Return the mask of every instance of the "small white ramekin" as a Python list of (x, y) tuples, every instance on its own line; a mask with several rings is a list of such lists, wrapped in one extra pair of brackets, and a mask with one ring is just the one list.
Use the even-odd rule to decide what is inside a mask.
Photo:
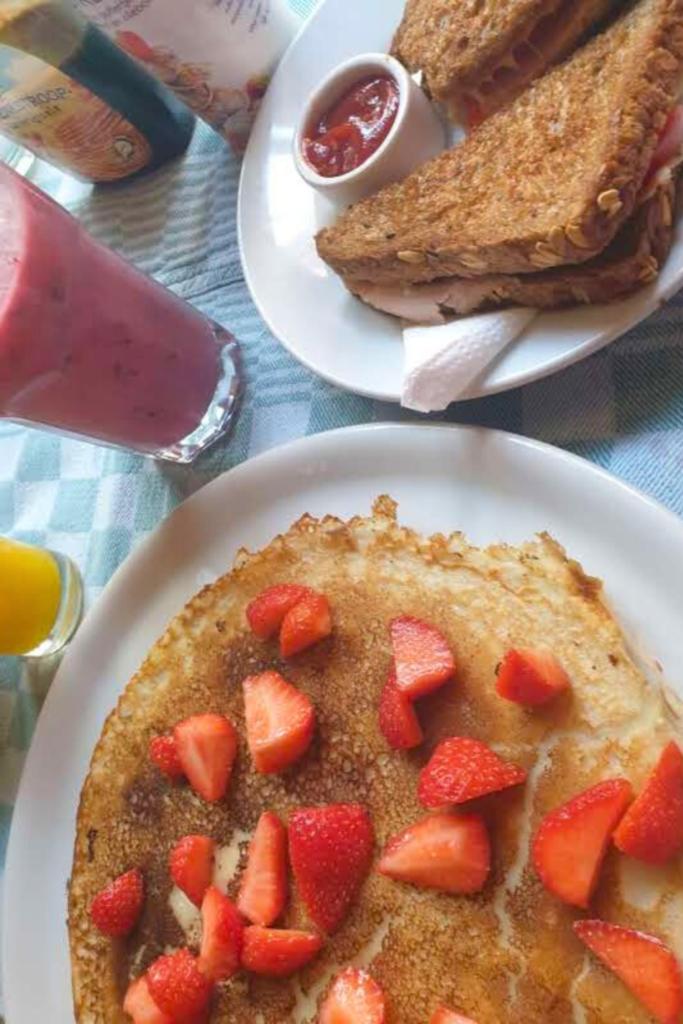
[[(303, 110), (294, 138), (293, 153), (298, 172), (309, 185), (328, 198), (343, 203), (354, 202), (376, 191), (385, 184), (402, 179), (422, 163), (443, 150), (445, 142), (444, 129), (431, 103), (403, 66), (391, 56), (380, 53), (367, 53), (352, 58), (334, 68), (314, 92)], [(398, 87), (399, 101), (396, 116), (386, 137), (375, 152), (362, 164), (348, 173), (334, 177), (319, 175), (304, 156), (302, 144), (308, 130), (357, 82), (375, 74), (391, 75)]]

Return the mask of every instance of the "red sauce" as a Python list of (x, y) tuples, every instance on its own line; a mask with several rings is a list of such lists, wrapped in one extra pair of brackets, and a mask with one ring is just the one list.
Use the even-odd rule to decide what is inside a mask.
[(365, 162), (379, 147), (385, 139), (395, 120), (399, 103), (399, 91), (395, 80), (390, 75), (375, 75), (358, 81), (315, 123), (310, 126), (302, 142), (303, 155), (319, 175), (327, 177), (335, 177), (350, 172)]

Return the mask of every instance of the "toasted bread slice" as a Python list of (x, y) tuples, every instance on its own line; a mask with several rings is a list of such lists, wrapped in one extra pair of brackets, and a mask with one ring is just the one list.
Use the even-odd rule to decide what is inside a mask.
[(441, 324), (452, 314), (466, 315), (477, 311), (517, 305), (546, 309), (582, 304), (607, 303), (621, 299), (654, 280), (668, 253), (672, 237), (672, 215), (675, 198), (675, 184), (670, 180), (657, 188), (653, 195), (643, 203), (604, 251), (586, 263), (523, 275), (492, 275), (474, 279), (446, 278), (431, 283), (382, 285), (369, 282), (354, 282), (348, 286), (356, 296), (375, 308), (414, 323)]
[(590, 29), (601, 22), (617, 5), (618, 0), (486, 0), (478, 5), (462, 0), (408, 0), (402, 21), (394, 36), (392, 52), (412, 72), (423, 71), (425, 88), (434, 98), (445, 103), (455, 119), (467, 123), (481, 119), (507, 103), (550, 66), (569, 54)]
[[(498, 544), (483, 550), (469, 545), (462, 535), (423, 537), (397, 524), (394, 503), (383, 497), (371, 516), (350, 520), (304, 518), (258, 553), (241, 552), (233, 571), (201, 591), (171, 623), (123, 694), (96, 747), (81, 797), (69, 897), (69, 928), (77, 1024), (131, 1024), (120, 1008), (126, 987), (166, 948), (198, 943), (199, 911), (172, 889), (167, 852), (182, 834), (201, 832), (217, 840), (222, 884), (235, 897), (251, 833), (264, 809), (276, 812), (285, 824), (296, 805), (358, 801), (367, 806), (374, 824), (377, 854), (389, 838), (425, 813), (417, 798), (418, 775), (438, 741), (455, 733), (480, 739), (529, 772), (527, 784), (477, 804), (491, 831), (494, 866), (485, 890), (473, 897), (415, 890), (371, 871), (343, 924), (308, 967), (291, 979), (267, 979), (241, 972), (217, 990), (210, 1024), (312, 1024), (331, 977), (349, 961), (366, 966), (387, 994), (387, 1024), (425, 1024), (439, 1003), (456, 1008), (481, 1024), (571, 1024), (582, 1015), (591, 1023), (648, 1024), (649, 1018), (616, 977), (588, 964), (571, 927), (577, 915), (543, 888), (530, 862), (530, 840), (544, 815), (577, 792), (603, 779), (624, 774), (639, 787), (674, 728), (663, 689), (644, 678), (602, 596), (602, 589), (546, 534), (517, 547)], [(390, 751), (378, 726), (378, 702), (392, 661), (387, 623), (398, 614), (413, 614), (441, 630), (456, 655), (456, 678), (419, 704), (425, 743), (410, 753)], [(241, 683), (246, 675), (276, 667), (315, 703), (317, 722), (315, 741), (295, 768), (277, 777), (254, 773), (246, 750)], [(227, 799), (208, 805), (185, 784), (168, 782), (148, 759), (148, 740), (188, 714), (209, 711), (229, 714), (242, 738)], [(651, 932), (680, 949), (681, 862), (654, 873), (611, 851), (596, 894), (594, 914)], [(333, 636), (295, 658), (281, 662), (275, 641), (258, 640), (247, 627), (244, 608), (266, 585), (302, 580), (327, 594), (335, 617)], [(549, 647), (572, 678), (572, 694), (533, 714), (496, 694), (494, 670), (508, 648), (520, 645)], [(93, 894), (113, 876), (134, 866), (144, 871), (147, 898), (138, 928), (126, 939), (113, 942), (96, 932), (87, 913)], [(311, 927), (296, 886), (292, 885), (282, 927)]]
[(512, 104), (487, 120), (461, 144), (432, 160), (405, 179), (352, 206), (317, 236), (318, 254), (344, 278), (378, 283), (428, 281), (449, 276), (472, 277), (495, 273), (527, 273), (587, 260), (602, 252), (631, 214), (667, 117), (677, 98), (683, 66), (683, 0), (640, 0), (602, 34), (533, 85)]

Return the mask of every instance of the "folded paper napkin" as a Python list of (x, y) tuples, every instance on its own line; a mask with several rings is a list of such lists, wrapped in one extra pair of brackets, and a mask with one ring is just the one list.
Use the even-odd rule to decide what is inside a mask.
[(520, 335), (537, 314), (535, 309), (518, 308), (457, 318), (445, 324), (434, 326), (412, 326), (404, 329), (404, 375), (401, 405), (412, 410), (426, 412), (444, 410), (450, 402), (462, 397), (468, 397), (469, 388), (498, 355), (516, 338)]

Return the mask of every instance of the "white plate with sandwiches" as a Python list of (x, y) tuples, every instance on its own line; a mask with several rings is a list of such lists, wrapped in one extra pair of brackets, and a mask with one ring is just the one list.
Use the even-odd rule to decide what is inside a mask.
[[(471, 544), (521, 544), (545, 529), (592, 573), (604, 580), (607, 600), (626, 629), (630, 646), (626, 662), (643, 652), (657, 656), (659, 668), (646, 658), (644, 676), (630, 669), (626, 683), (665, 676), (673, 686), (680, 682), (680, 608), (683, 601), (680, 567), (683, 556), (683, 526), (677, 517), (584, 460), (525, 438), (477, 428), (406, 425), (378, 425), (327, 432), (266, 453), (221, 476), (180, 506), (121, 566), (88, 616), (67, 652), (41, 713), (23, 772), (12, 825), (4, 884), (3, 989), (8, 1019), (13, 1024), (70, 1024), (74, 1019), (70, 979), (66, 886), (71, 870), (78, 796), (101, 728), (127, 683), (170, 620), (193, 594), (229, 570), (240, 547), (256, 552), (301, 516), (367, 516), (377, 495), (388, 494), (397, 501), (400, 523), (427, 534), (463, 530)], [(570, 594), (555, 610), (576, 606), (577, 580), (585, 587), (577, 606), (586, 619), (552, 635), (570, 659), (579, 650), (576, 631), (596, 622), (590, 603), (598, 585), (569, 565)], [(443, 969), (443, 978), (460, 988), (460, 1006), (480, 1021), (507, 1020), (505, 1015), (475, 1012), (476, 1003), (498, 988), (493, 970), (475, 992), (476, 971)], [(619, 1019), (641, 1023), (650, 1020), (615, 980), (585, 967), (580, 977), (598, 985), (593, 997), (625, 1009)], [(642, 926), (669, 934), (679, 956), (683, 956), (679, 921), (680, 893), (671, 905), (672, 920), (664, 911), (638, 918)], [(650, 742), (652, 720), (641, 729), (643, 706), (630, 691), (632, 724), (619, 732), (620, 742)], [(559, 918), (570, 931), (572, 914), (555, 901), (530, 919), (548, 938)], [(430, 936), (430, 950), (437, 941), (450, 969), (454, 947), (468, 930), (455, 928)], [(543, 589), (542, 608), (529, 627), (547, 642), (551, 603)], [(109, 977), (111, 961), (102, 946), (90, 982)], [(244, 1015), (213, 1015), (212, 1020), (264, 1020), (253, 1001)], [(513, 564), (500, 591), (514, 593), (520, 577)], [(79, 1021), (130, 1019), (117, 1010), (106, 1017), (83, 1011)], [(120, 784), (110, 780), (110, 814), (115, 815)], [(406, 1015), (411, 1024), (429, 1020), (422, 1006)], [(616, 671), (601, 648), (600, 677)], [(606, 643), (601, 624), (586, 642), (594, 646)], [(574, 951), (561, 966), (570, 975), (579, 969)], [(429, 956), (408, 958), (412, 971), (430, 964)], [(469, 616), (478, 638), (484, 612)], [(393, 558), (413, 551), (405, 538)], [(273, 1018), (311, 1022), (314, 1014)], [(591, 740), (580, 732), (582, 759)], [(557, 1021), (570, 1020), (554, 1003)], [(615, 910), (623, 921), (628, 911), (621, 903)], [(357, 558), (352, 593), (358, 596)], [(508, 1019), (546, 1020), (530, 1014)], [(617, 688), (619, 701), (626, 706), (625, 690)], [(612, 622), (608, 612), (597, 623)], [(616, 1012), (595, 1019), (617, 1019)], [(443, 538), (434, 542), (443, 555)]]
[[(292, 143), (310, 97), (335, 67), (360, 53), (387, 52), (404, 13), (404, 0), (370, 5), (324, 0), (286, 53), (270, 86), (243, 162), (237, 223), (246, 280), (259, 311), (270, 329), (299, 361), (334, 385), (381, 400), (400, 401), (404, 374), (401, 318), (372, 308), (369, 302), (405, 314), (405, 299), (427, 299), (428, 323), (481, 307), (573, 305), (540, 310), (536, 318), (460, 396), (471, 398), (507, 390), (553, 373), (593, 353), (650, 315), (683, 284), (683, 237), (674, 204), (676, 154), (659, 159), (677, 99), (681, 68), (680, 13), (667, 11), (663, 0), (637, 0), (596, 30), (594, 20), (604, 16), (611, 0), (584, 0), (560, 19), (563, 35), (546, 19), (519, 27), (515, 10), (534, 7), (519, 0), (502, 5), (511, 18), (493, 41), (483, 33), (479, 15), (470, 16), (468, 4), (453, 5), (436, 30), (428, 15), (439, 7), (430, 0), (411, 0), (393, 51), (442, 103), (459, 114), (497, 104), (513, 88), (521, 90), (543, 57), (547, 62), (574, 44), (567, 23), (579, 19), (573, 35), (589, 26), (595, 35), (471, 132), (463, 145), (385, 196), (367, 198), (344, 216), (344, 205), (313, 189), (296, 170)], [(447, 61), (429, 49), (450, 24), (449, 52), (467, 47), (468, 67), (455, 57), (450, 78), (437, 70)], [(648, 114), (648, 75), (657, 92), (652, 119)], [(319, 241), (326, 263), (316, 249), (315, 234), (335, 224)], [(457, 20), (469, 16), (469, 39)], [(463, 80), (477, 66), (475, 86)]]

